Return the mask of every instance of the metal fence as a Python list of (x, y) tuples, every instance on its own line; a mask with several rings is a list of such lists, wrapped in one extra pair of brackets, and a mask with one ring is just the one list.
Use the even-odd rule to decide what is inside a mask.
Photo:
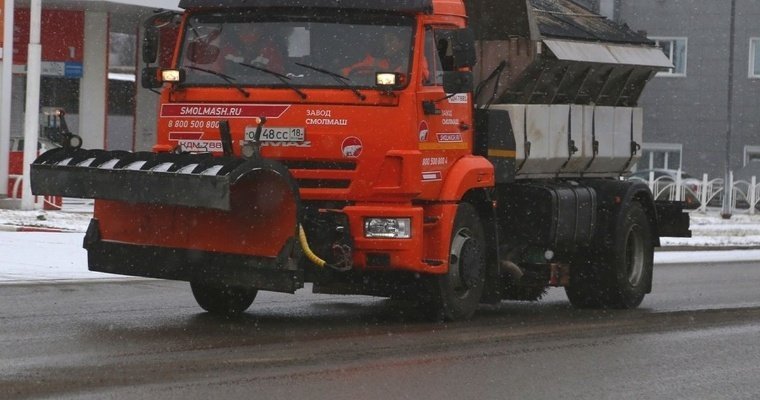
[[(637, 177), (631, 177), (630, 180), (641, 180), (647, 182), (656, 200), (666, 200), (685, 201), (689, 209), (693, 211), (705, 212), (709, 209), (721, 208), (726, 185), (723, 178), (710, 179), (707, 174), (703, 175), (701, 180), (694, 178), (682, 178), (680, 171), (671, 175), (655, 176), (655, 171), (650, 171), (648, 179), (644, 179)], [(732, 190), (730, 199), (732, 212), (753, 214), (760, 213), (760, 185), (755, 175), (749, 180), (734, 180), (733, 173), (729, 173), (729, 186)]]

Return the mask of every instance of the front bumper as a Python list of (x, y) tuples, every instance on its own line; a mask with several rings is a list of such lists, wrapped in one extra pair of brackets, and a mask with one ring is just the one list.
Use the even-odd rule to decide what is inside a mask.
[[(441, 235), (440, 229), (446, 224), (438, 223), (440, 218), (435, 219), (436, 223), (424, 224), (425, 212), (420, 206), (385, 204), (365, 204), (345, 207), (341, 211), (347, 216), (354, 247), (354, 265), (366, 269), (374, 269), (401, 270), (410, 272), (440, 274), (446, 272), (446, 265), (448, 247), (446, 245), (443, 254), (438, 247), (436, 238)], [(365, 236), (364, 227), (364, 219), (373, 217), (388, 218), (411, 218), (411, 237), (406, 239), (394, 238), (369, 238)], [(437, 207), (428, 207), (434, 211)], [(444, 242), (448, 245), (448, 238)]]

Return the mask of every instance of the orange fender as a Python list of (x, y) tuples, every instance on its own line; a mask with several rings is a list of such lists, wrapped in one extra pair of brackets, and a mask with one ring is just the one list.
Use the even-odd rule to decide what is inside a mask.
[(440, 201), (460, 201), (468, 191), (475, 188), (485, 188), (494, 186), (494, 166), (485, 158), (480, 156), (468, 155), (456, 161), (447, 174), (440, 193)]

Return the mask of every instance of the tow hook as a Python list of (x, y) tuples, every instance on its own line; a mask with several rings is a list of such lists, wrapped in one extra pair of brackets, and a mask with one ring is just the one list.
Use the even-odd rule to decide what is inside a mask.
[(340, 271), (347, 271), (352, 269), (352, 256), (353, 258), (351, 247), (345, 244), (335, 244), (332, 246), (333, 254), (337, 260), (331, 267), (334, 269)]

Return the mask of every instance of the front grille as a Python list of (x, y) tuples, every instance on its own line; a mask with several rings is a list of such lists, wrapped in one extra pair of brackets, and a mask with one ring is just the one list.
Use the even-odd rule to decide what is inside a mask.
[(354, 161), (341, 160), (337, 161), (291, 160), (280, 160), (292, 173), (297, 182), (298, 186), (302, 189), (347, 189), (351, 186), (351, 181), (358, 164)]

